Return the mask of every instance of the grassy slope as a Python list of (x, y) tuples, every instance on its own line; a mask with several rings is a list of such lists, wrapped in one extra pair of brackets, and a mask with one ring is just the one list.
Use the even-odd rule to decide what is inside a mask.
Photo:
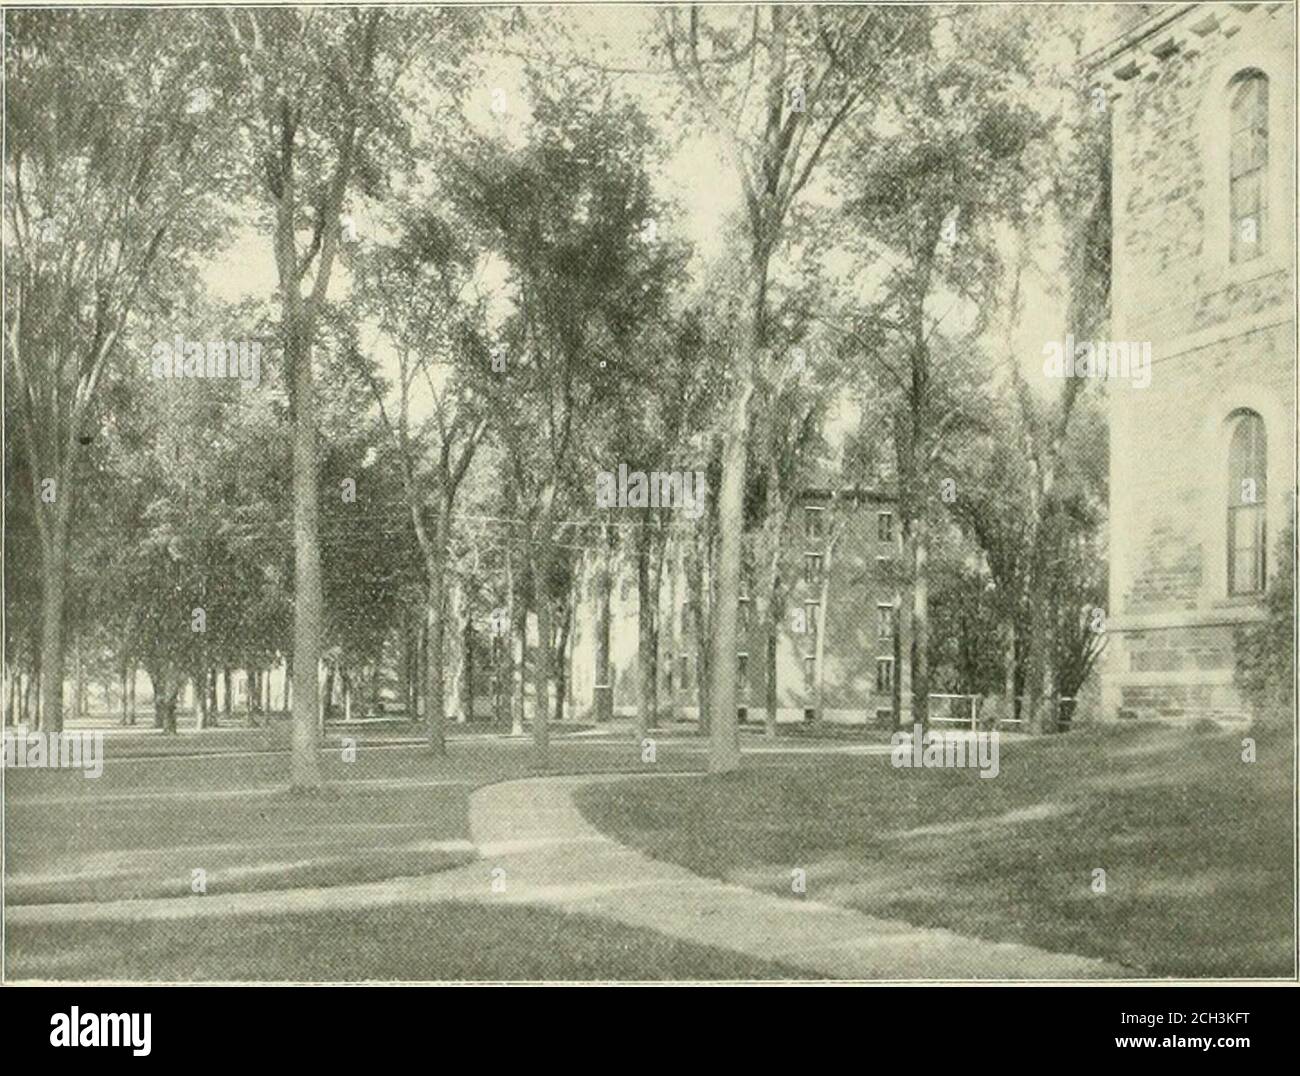
[[(701, 873), (791, 897), (791, 869), (806, 869), (808, 897), (922, 925), (942, 926), (973, 935), (1106, 958), (1157, 976), (1276, 976), (1293, 974), (1293, 763), (1290, 736), (1259, 740), (1259, 761), (1243, 763), (1239, 736), (1131, 727), (1003, 746), (999, 777), (981, 780), (973, 770), (895, 770), (886, 756), (766, 760), (727, 776), (588, 787), (578, 802), (594, 823), (627, 843)], [(1091, 885), (1095, 868), (1106, 870), (1106, 893), (1095, 893)]]
[(167, 981), (329, 981), (777, 979), (802, 977), (793, 969), (590, 917), (525, 907), (441, 903), (427, 908), (371, 908), (359, 913), (320, 912), (304, 915), (230, 918), (196, 928), (192, 923), (164, 921), (9, 928), (8, 974), (12, 979)]
[[(323, 769), (337, 799), (295, 800), (283, 792), (289, 760), (282, 754), (131, 760), (114, 756), (114, 743), (106, 743), (104, 775), (91, 781), (75, 771), (10, 769), (5, 771), (6, 898), (10, 904), (188, 896), (194, 868), (207, 872), (207, 893), (334, 885), (427, 873), (463, 863), (473, 855), (467, 850), (412, 849), (410, 845), (468, 839), (467, 796), (474, 786), (533, 773), (527, 745), (504, 746), (460, 741), (450, 745), (447, 759), (435, 759), (420, 747), (384, 748), (361, 746), (355, 760), (347, 764), (333, 751), (322, 754)], [(622, 745), (554, 744), (554, 772), (643, 771), (639, 749), (630, 741)], [(700, 765), (699, 761), (664, 747), (655, 768)]]

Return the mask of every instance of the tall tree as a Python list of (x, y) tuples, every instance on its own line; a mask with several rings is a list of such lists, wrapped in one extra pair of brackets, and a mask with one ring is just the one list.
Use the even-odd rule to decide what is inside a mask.
[(926, 11), (900, 8), (839, 8), (779, 6), (704, 10), (694, 5), (688, 9), (668, 8), (662, 12), (662, 45), (681, 84), (709, 130), (720, 143), (742, 187), (747, 254), (726, 418), (723, 424), (716, 595), (712, 616), (710, 771), (719, 772), (739, 766), (736, 696), (736, 629), (740, 579), (750, 401), (770, 362), (769, 289), (771, 269), (793, 208), (848, 119), (867, 110), (890, 79), (894, 61), (927, 34), (930, 16)]
[[(445, 754), (446, 685), (445, 674), (447, 622), (449, 614), (448, 563), (456, 499), (488, 425), (480, 387), (488, 374), (488, 349), (482, 327), (482, 304), (471, 295), (475, 252), (457, 242), (454, 230), (433, 214), (422, 214), (409, 221), (399, 246), (375, 251), (366, 262), (361, 304), (377, 316), (377, 330), (389, 339), (395, 352), (396, 401), (391, 409), (374, 367), (353, 348), (392, 441), (408, 508), (425, 567), (428, 634), (426, 717), (428, 743), (435, 754)], [(412, 430), (412, 405), (417, 393), (430, 412), (428, 420)]]
[(225, 9), (212, 15), (246, 98), (235, 106), (242, 112), (252, 187), (263, 203), (278, 277), (283, 359), (293, 418), (294, 592), (292, 787), (306, 792), (321, 786), (317, 738), (323, 609), (317, 489), (317, 427), (313, 358), (321, 318), (340, 246), (355, 225), (343, 219), (350, 192), (376, 195), (407, 144), (410, 118), (398, 107), (404, 79), (418, 56), (458, 57), (468, 23), (465, 13), (447, 9), (426, 10), (284, 8), (251, 10)]
[[(995, 296), (1000, 262), (996, 226), (1017, 219), (1026, 180), (1023, 166), (1029, 147), (1042, 133), (1042, 121), (1026, 103), (1005, 92), (1006, 77), (1020, 62), (1019, 42), (1006, 36), (1004, 25), (977, 14), (959, 19), (946, 36), (918, 55), (913, 71), (892, 90), (892, 135), (882, 138), (875, 129), (863, 131), (846, 172), (858, 192), (849, 200), (849, 211), (868, 238), (869, 260), (888, 262), (880, 304), (864, 321), (863, 345), (890, 392), (901, 514), (910, 563), (912, 708), (914, 721), (927, 724), (929, 684), (929, 550), (931, 518), (959, 490), (942, 488), (936, 466), (957, 431), (978, 420), (980, 408), (968, 367), (960, 387), (958, 373), (967, 363), (969, 342), (982, 331)], [(956, 326), (939, 335), (953, 311), (970, 323), (964, 344), (954, 341)]]
[(97, 428), (102, 385), (134, 314), (153, 299), (151, 288), (159, 280), (182, 275), (188, 255), (212, 245), (225, 219), (212, 197), (226, 157), (227, 134), (217, 112), (196, 105), (196, 94), (214, 92), (200, 24), (192, 13), (128, 11), (14, 11), (5, 18), (5, 177), (6, 349), (31, 478), (41, 556), (43, 725), (54, 732), (62, 728), (64, 598), (70, 531), (81, 475), (82, 440)]
[(621, 382), (616, 356), (627, 354), (643, 323), (661, 308), (677, 262), (661, 245), (642, 241), (646, 221), (656, 216), (647, 165), (656, 148), (648, 122), (636, 108), (615, 98), (601, 79), (571, 73), (563, 79), (531, 73), (532, 113), (527, 144), (517, 150), (494, 140), (478, 139), (468, 147), (459, 165), (458, 197), (472, 223), (481, 228), (510, 271), (509, 293), (514, 309), (501, 332), (501, 381), (492, 396), (492, 431), (504, 444), (521, 516), (526, 520), (532, 545), (528, 567), (538, 626), (534, 739), (538, 764), (546, 766), (548, 751), (547, 709), (553, 666), (553, 568), (560, 507), (594, 493), (590, 479), (574, 472), (586, 414), (595, 412)]

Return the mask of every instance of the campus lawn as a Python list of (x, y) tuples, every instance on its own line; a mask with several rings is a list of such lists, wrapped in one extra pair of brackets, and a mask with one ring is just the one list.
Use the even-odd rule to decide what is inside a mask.
[[(806, 870), (808, 899), (849, 906), (873, 915), (1109, 960), (1154, 977), (1264, 977), (1293, 975), (1293, 750), (1290, 733), (1256, 733), (1258, 761), (1242, 762), (1242, 735), (1127, 726), (1002, 744), (999, 776), (982, 780), (976, 770), (894, 768), (888, 755), (750, 758), (735, 774), (593, 785), (579, 791), (578, 804), (593, 823), (625, 843), (694, 871), (793, 899), (791, 870)], [(1105, 893), (1094, 892), (1094, 870), (1105, 870)]]
[(418, 907), (385, 907), (288, 915), (224, 917), (201, 924), (173, 920), (9, 926), (8, 975), (17, 980), (236, 981), (325, 981), (730, 980), (807, 978), (797, 970), (593, 917), (522, 906), (491, 907), (447, 901)]
[[(103, 775), (89, 780), (76, 771), (10, 769), (5, 771), (5, 861), (7, 902), (14, 904), (190, 896), (194, 869), (204, 870), (207, 894), (358, 883), (425, 874), (472, 860), (466, 803), (473, 788), (486, 783), (534, 774), (530, 744), (522, 742), (452, 741), (446, 758), (436, 759), (420, 746), (359, 745), (355, 761), (344, 762), (338, 750), (322, 752), (322, 765), (332, 798), (300, 799), (287, 795), (288, 756), (283, 753), (234, 753), (230, 743), (203, 757), (132, 757), (129, 742), (105, 738)], [(634, 771), (644, 769), (638, 746), (627, 743), (554, 742), (551, 773)], [(660, 752), (656, 769), (701, 766), (700, 757), (668, 748)], [(193, 736), (190, 751), (202, 751), (206, 742)]]

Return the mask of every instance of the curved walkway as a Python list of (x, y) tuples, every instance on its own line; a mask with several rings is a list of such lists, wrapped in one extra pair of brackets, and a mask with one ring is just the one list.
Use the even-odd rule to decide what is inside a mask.
[(844, 979), (977, 979), (989, 980), (1127, 978), (1134, 973), (1098, 960), (1011, 943), (999, 943), (873, 917), (815, 901), (780, 898), (696, 875), (685, 868), (650, 858), (603, 835), (582, 816), (572, 800), (575, 787), (594, 781), (655, 779), (587, 776), (522, 779), (479, 788), (470, 797), (471, 833), (481, 859), (470, 865), (423, 877), (325, 888), (203, 895), (190, 898), (18, 906), (6, 910), (11, 924), (150, 918), (201, 918), (239, 914), (284, 914), (325, 909), (353, 909), (400, 904), (427, 904), (436, 915), (436, 902), (449, 900), (538, 905), (600, 916), (675, 937), (797, 967), (812, 977)]

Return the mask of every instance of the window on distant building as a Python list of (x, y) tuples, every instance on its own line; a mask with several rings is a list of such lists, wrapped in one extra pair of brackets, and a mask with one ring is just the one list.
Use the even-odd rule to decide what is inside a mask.
[(1230, 595), (1254, 594), (1263, 590), (1265, 579), (1266, 522), (1266, 471), (1267, 449), (1263, 419), (1254, 411), (1241, 411), (1236, 414), (1229, 449), (1229, 475), (1227, 531), (1228, 591)]
[(684, 691), (689, 685), (689, 678), (690, 660), (688, 655), (681, 655), (679, 658), (679, 683)]
[(877, 603), (877, 639), (882, 640), (892, 640), (894, 633), (894, 609), (892, 605), (885, 603)]
[(824, 508), (819, 506), (806, 506), (804, 515), (805, 537), (809, 541), (822, 539), (824, 534)]
[(881, 511), (877, 513), (877, 526), (878, 540), (882, 542), (893, 542), (893, 516), (892, 512), (886, 511)]
[(741, 653), (737, 655), (737, 675), (738, 681), (742, 684), (746, 683), (748, 678), (748, 653)]
[(738, 605), (738, 627), (742, 630), (749, 630), (752, 622), (752, 604), (750, 600), (747, 596), (741, 596)]
[(823, 566), (823, 555), (818, 553), (806, 553), (804, 563), (805, 570), (804, 572), (805, 582), (811, 585), (820, 585)]
[(803, 657), (803, 669), (805, 678), (808, 683), (812, 683), (815, 679), (816, 669), (816, 660), (815, 655), (807, 655)]
[(1263, 250), (1267, 209), (1268, 103), (1268, 79), (1259, 71), (1251, 70), (1240, 74), (1231, 85), (1229, 192), (1231, 236), (1230, 241), (1230, 258), (1232, 262), (1245, 262), (1257, 257)]
[(878, 657), (876, 661), (876, 692), (884, 692), (891, 691), (893, 687), (894, 667), (894, 659), (890, 657)]

